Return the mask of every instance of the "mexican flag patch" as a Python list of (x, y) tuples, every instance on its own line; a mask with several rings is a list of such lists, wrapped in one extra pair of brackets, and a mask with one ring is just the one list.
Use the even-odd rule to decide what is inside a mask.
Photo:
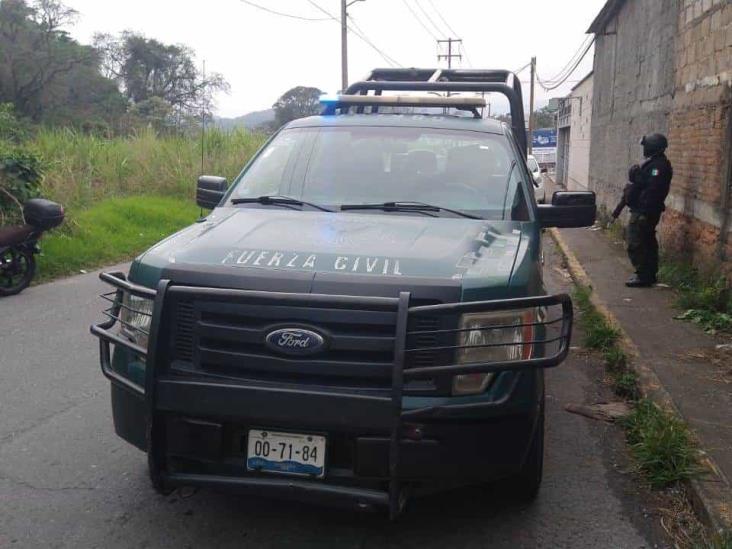
[(654, 168), (653, 170), (652, 168), (651, 175), (653, 176), (657, 176), (659, 174), (659, 170)]

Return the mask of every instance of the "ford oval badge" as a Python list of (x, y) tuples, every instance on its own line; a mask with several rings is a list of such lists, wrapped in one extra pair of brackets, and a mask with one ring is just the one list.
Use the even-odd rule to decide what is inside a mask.
[(266, 345), (271, 349), (280, 353), (295, 356), (305, 356), (314, 354), (322, 350), (325, 345), (325, 340), (323, 336), (315, 331), (299, 328), (282, 328), (271, 331), (267, 334), (265, 340)]

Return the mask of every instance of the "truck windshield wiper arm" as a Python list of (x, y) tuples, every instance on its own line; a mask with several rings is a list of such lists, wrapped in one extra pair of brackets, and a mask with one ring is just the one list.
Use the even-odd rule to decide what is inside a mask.
[(373, 210), (396, 211), (435, 212), (445, 211), (462, 217), (474, 219), (482, 219), (481, 217), (457, 210), (435, 205), (414, 201), (398, 201), (394, 202), (390, 202), (367, 204), (345, 204), (340, 206), (341, 211), (352, 210)]
[(306, 205), (324, 212), (333, 212), (333, 210), (317, 204), (281, 195), (265, 195), (257, 197), (235, 198), (230, 201), (234, 205), (240, 204), (255, 203), (266, 205), (297, 206), (301, 206)]

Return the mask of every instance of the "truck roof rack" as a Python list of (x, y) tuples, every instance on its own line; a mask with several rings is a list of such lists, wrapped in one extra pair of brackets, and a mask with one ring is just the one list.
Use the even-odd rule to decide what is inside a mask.
[[(505, 70), (459, 69), (380, 68), (378, 68), (373, 70), (362, 80), (352, 84), (344, 91), (344, 95), (381, 96), (384, 91), (425, 92), (472, 92), (476, 93), (487, 92), (500, 93), (508, 99), (511, 111), (512, 129), (524, 154), (526, 154), (527, 141), (520, 79), (512, 72)], [(457, 105), (437, 103), (433, 106), (455, 107)], [(341, 107), (341, 112), (347, 112), (349, 106), (344, 103)], [(372, 112), (376, 112), (379, 106), (374, 103), (367, 103), (372, 105)], [(364, 104), (358, 106), (359, 112), (363, 112)], [(454, 98), (436, 98), (442, 101)]]

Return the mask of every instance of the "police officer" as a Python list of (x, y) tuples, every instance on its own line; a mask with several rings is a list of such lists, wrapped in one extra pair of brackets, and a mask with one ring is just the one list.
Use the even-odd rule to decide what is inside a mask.
[(658, 244), (656, 238), (656, 227), (665, 208), (665, 201), (673, 174), (672, 166), (664, 153), (669, 143), (663, 134), (654, 133), (643, 137), (641, 143), (646, 160), (641, 166), (635, 165), (630, 168), (628, 177), (630, 182), (624, 192), (624, 200), (631, 212), (627, 235), (628, 239), (627, 252), (636, 274), (625, 283), (629, 287), (647, 287), (655, 284), (658, 268)]

